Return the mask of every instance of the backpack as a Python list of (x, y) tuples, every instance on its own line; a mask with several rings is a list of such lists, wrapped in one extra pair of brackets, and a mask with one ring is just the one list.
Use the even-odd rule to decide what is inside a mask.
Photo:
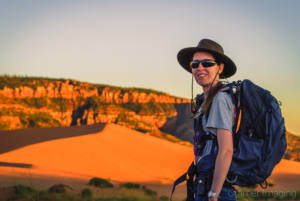
[[(266, 188), (267, 184), (266, 180), (271, 174), (274, 168), (281, 160), (287, 147), (286, 138), (286, 131), (284, 119), (282, 115), (280, 107), (281, 103), (277, 101), (275, 97), (268, 91), (256, 85), (249, 80), (234, 82), (228, 85), (233, 103), (236, 104), (238, 119), (233, 130), (234, 150), (233, 157), (226, 180), (234, 185), (237, 185), (241, 187), (248, 187), (256, 184), (260, 184), (262, 188)], [(232, 90), (235, 85), (238, 93), (236, 102)], [(262, 187), (262, 182), (266, 182), (266, 186)]]
[[(237, 119), (233, 129), (233, 141), (234, 151), (231, 164), (225, 180), (233, 185), (244, 187), (249, 187), (259, 183), (262, 188), (267, 187), (266, 179), (270, 176), (275, 166), (279, 163), (283, 156), (287, 146), (286, 139), (286, 132), (284, 120), (280, 109), (281, 103), (277, 101), (275, 97), (268, 91), (256, 85), (249, 80), (246, 79), (242, 81), (233, 82), (224, 86), (221, 90), (230, 93), (232, 101), (237, 109)], [(189, 171), (177, 179), (174, 183), (171, 197), (176, 185), (187, 180), (188, 200), (194, 200), (193, 195), (193, 183), (191, 182), (198, 169), (198, 173), (213, 174), (216, 154), (210, 154), (203, 157), (196, 166), (193, 164), (189, 167)], [(195, 109), (191, 111), (195, 114), (202, 102), (202, 95), (197, 95)], [(265, 187), (262, 186), (263, 181), (266, 183)]]

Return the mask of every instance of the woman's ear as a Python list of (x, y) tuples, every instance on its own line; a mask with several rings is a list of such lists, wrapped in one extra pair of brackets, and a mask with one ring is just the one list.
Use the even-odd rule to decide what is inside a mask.
[(218, 74), (221, 74), (222, 73), (224, 68), (224, 64), (222, 62), (219, 67)]

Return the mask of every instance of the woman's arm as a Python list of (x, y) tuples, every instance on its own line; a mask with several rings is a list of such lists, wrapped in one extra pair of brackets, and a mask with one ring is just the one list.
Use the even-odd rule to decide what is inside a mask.
[[(218, 127), (217, 131), (217, 135), (218, 145), (219, 146), (216, 161), (214, 175), (212, 184), (211, 189), (212, 190), (218, 194), (220, 194), (220, 192), (224, 183), (227, 174), (231, 163), (233, 152), (233, 144), (232, 133), (229, 131), (225, 129), (219, 129)], [(217, 198), (211, 198), (208, 200), (213, 201), (217, 200)]]

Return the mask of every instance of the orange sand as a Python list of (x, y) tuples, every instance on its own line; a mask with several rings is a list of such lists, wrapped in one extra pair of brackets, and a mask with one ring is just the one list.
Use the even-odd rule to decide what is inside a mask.
[(279, 164), (276, 165), (272, 173), (279, 174), (299, 174), (300, 176), (300, 162), (292, 161), (284, 159), (282, 159)]
[[(76, 178), (82, 180), (85, 184), (91, 177), (99, 177), (117, 181), (121, 181), (165, 183), (173, 183), (176, 178), (182, 175), (186, 171), (193, 159), (193, 152), (192, 148), (170, 142), (154, 137), (114, 124), (98, 125), (63, 128), (40, 129), (32, 130), (28, 129), (18, 131), (21, 132), (10, 139), (7, 134), (4, 139), (0, 139), (3, 144), (0, 154), (0, 162), (7, 162), (34, 165), (30, 168), (0, 166), (0, 185), (4, 186), (6, 179), (9, 184), (9, 179), (20, 176), (28, 178), (41, 179), (57, 178), (57, 182), (61, 178)], [(283, 159), (275, 168), (269, 179), (274, 181), (276, 185), (275, 189), (298, 189), (300, 185), (300, 163)], [(28, 139), (29, 136), (35, 139)]]
[[(84, 175), (94, 177), (108, 178), (112, 180), (123, 181), (149, 182), (153, 181), (171, 182), (186, 171), (193, 159), (193, 151), (191, 147), (187, 147), (147, 135), (141, 133), (115, 124), (107, 124), (102, 131), (97, 133), (42, 142), (30, 145), (7, 152), (0, 155), (0, 162), (6, 162), (32, 164), (33, 168), (50, 168)], [(15, 140), (22, 140), (21, 138)]]

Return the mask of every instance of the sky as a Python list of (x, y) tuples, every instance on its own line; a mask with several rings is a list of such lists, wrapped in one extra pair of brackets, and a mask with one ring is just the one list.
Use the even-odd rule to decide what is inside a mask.
[[(223, 47), (224, 53), (234, 61), (237, 67), (237, 73), (228, 79), (229, 82), (234, 81), (248, 79), (270, 92), (277, 100), (282, 102), (281, 110), (285, 120), (286, 130), (300, 136), (300, 122), (299, 118), (300, 110), (300, 68), (298, 59), (300, 51), (300, 11), (300, 0), (294, 0), (285, 1), (279, 0), (250, 1), (230, 0), (196, 0), (174, 1), (158, 0), (141, 1), (101, 0), (96, 1), (88, 0), (84, 1), (70, 0), (46, 0), (42, 1), (34, 0), (19, 1), (13, 0), (0, 0), (0, 74), (31, 76), (72, 79), (85, 82), (105, 84), (126, 87), (138, 87), (162, 91), (178, 97), (191, 99), (191, 88), (192, 76), (181, 67), (177, 60), (177, 53), (183, 48), (196, 46), (201, 39), (206, 38), (216, 41)], [(202, 88), (194, 82), (194, 96), (202, 92)]]

